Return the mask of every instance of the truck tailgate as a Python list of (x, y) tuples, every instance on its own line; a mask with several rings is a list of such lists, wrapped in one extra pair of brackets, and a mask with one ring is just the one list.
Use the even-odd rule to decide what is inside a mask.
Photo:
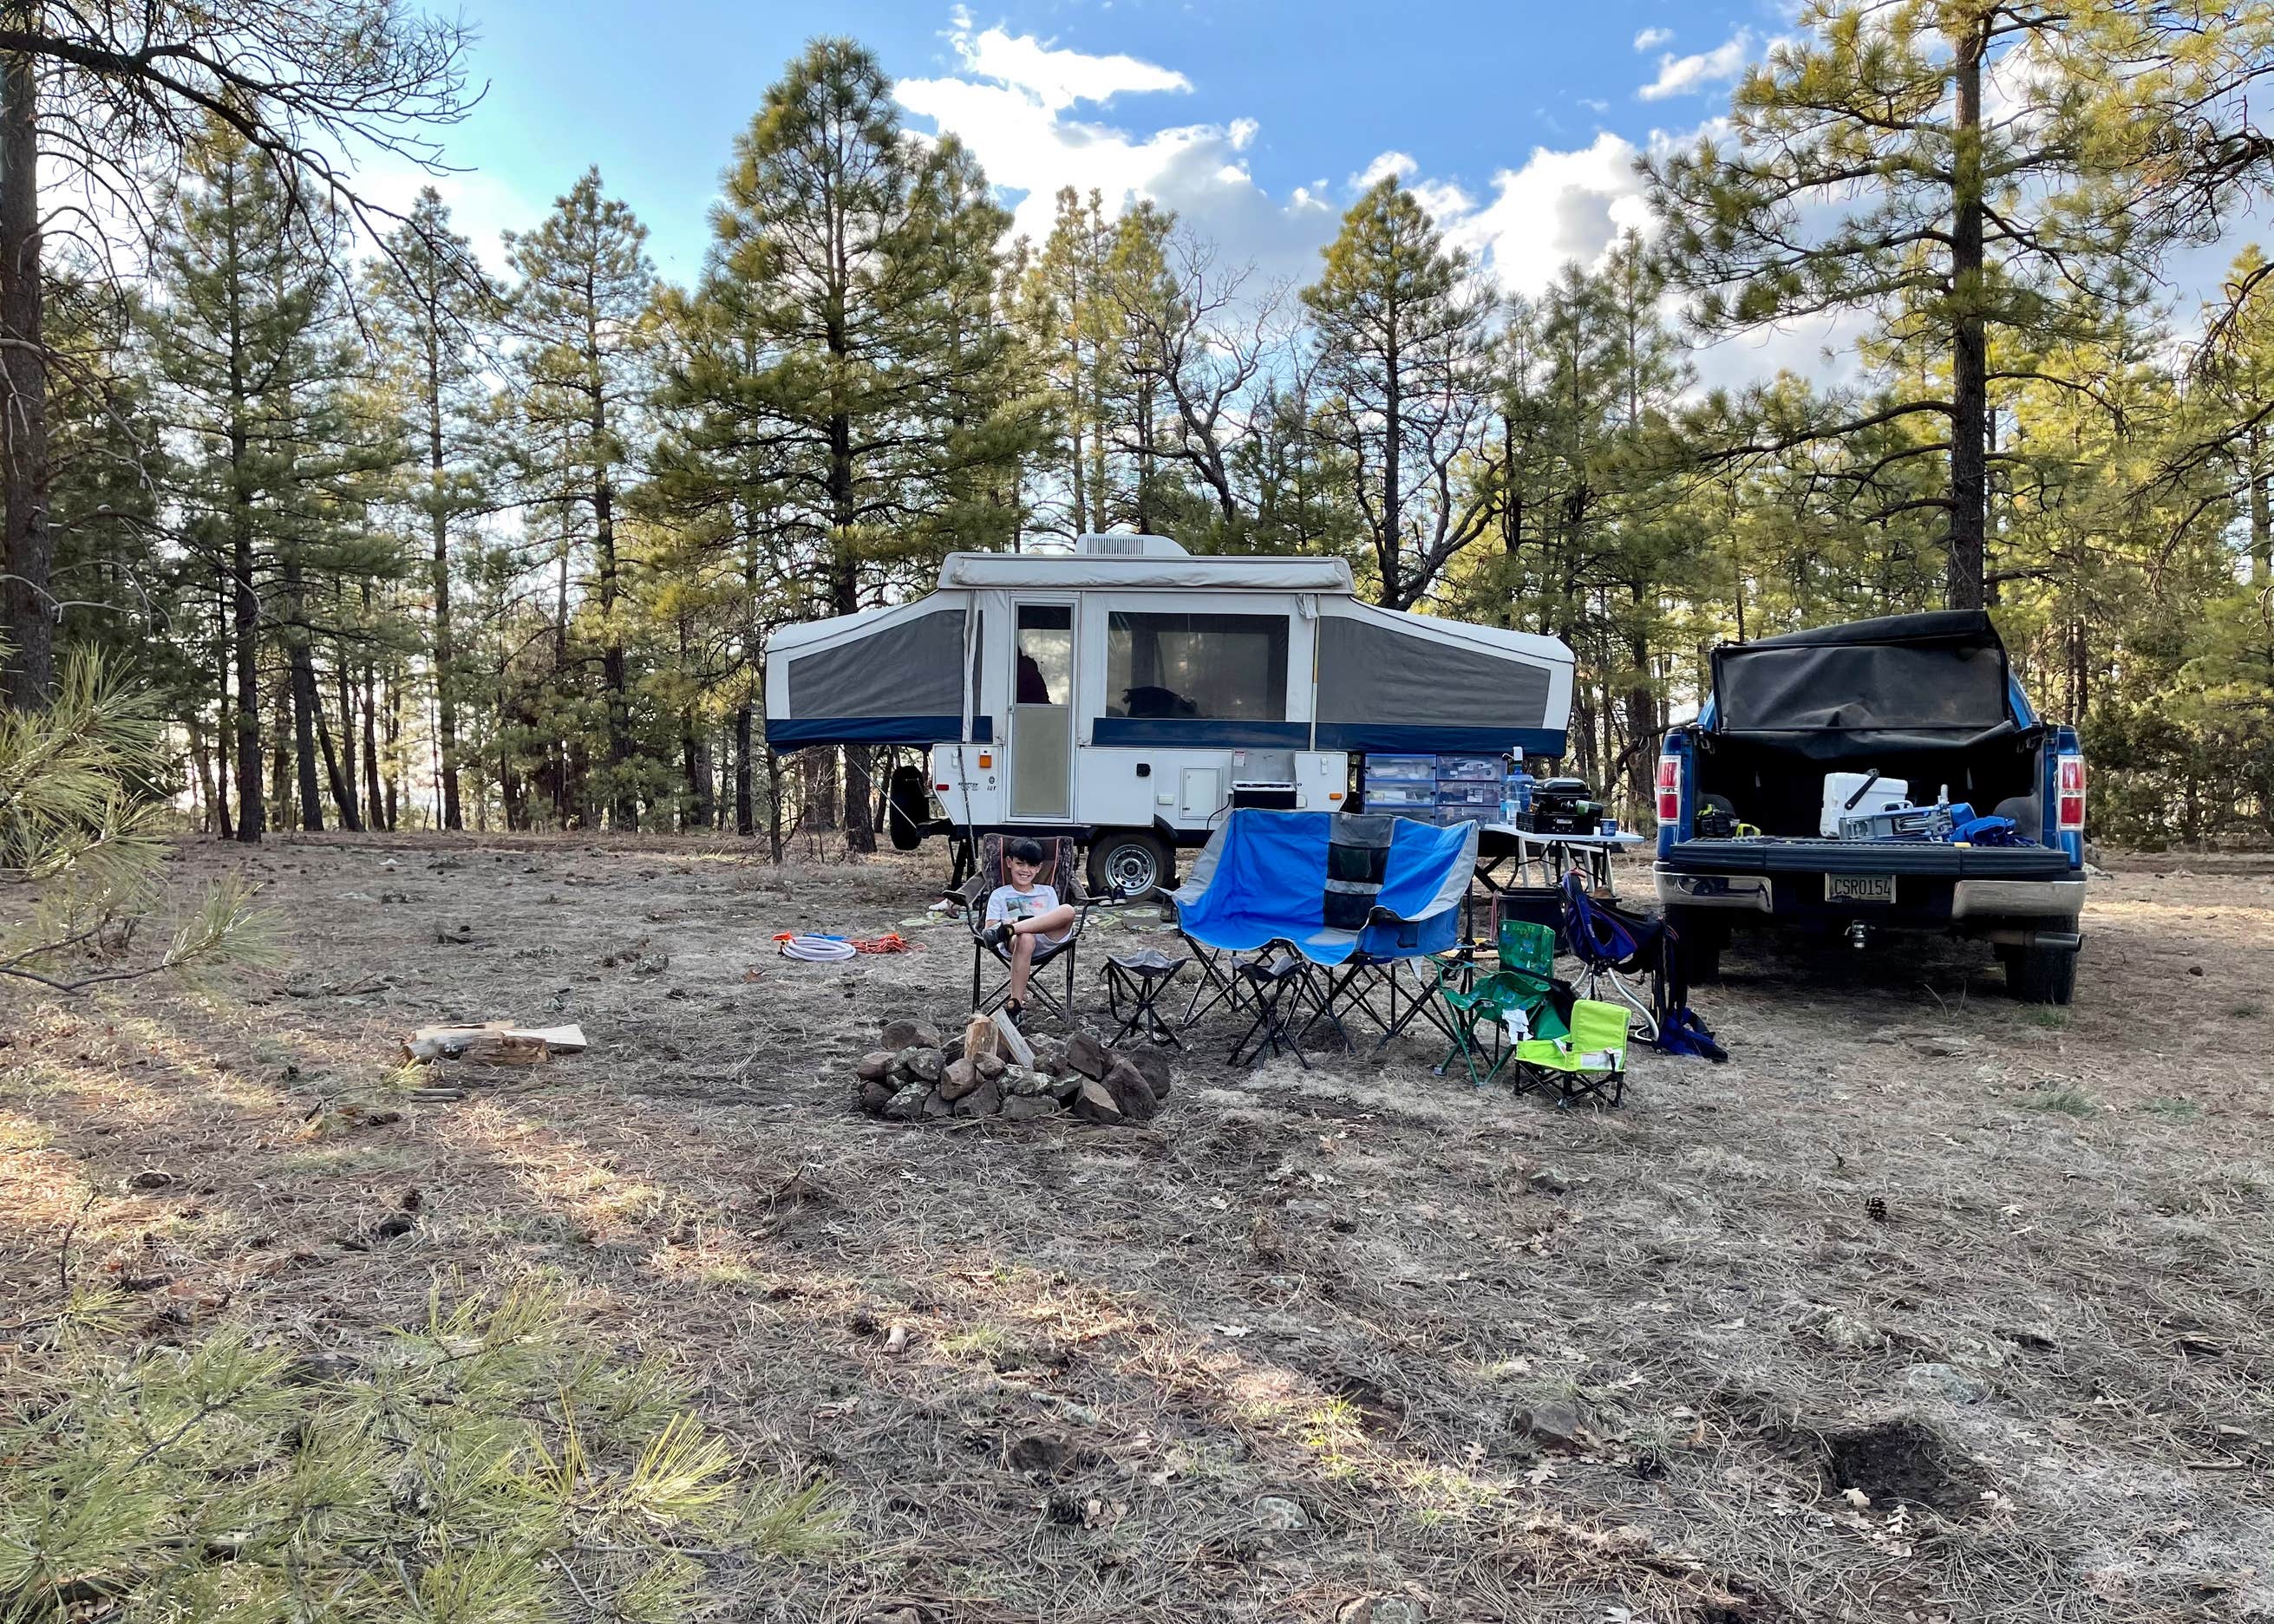
[(1827, 874), (1886, 874), (1943, 878), (2037, 880), (2072, 878), (2067, 853), (2058, 847), (1962, 846), (1929, 841), (1859, 842), (1821, 838), (1758, 837), (1724, 839), (1694, 839), (1675, 844), (1659, 861), (1660, 868), (1728, 875)]

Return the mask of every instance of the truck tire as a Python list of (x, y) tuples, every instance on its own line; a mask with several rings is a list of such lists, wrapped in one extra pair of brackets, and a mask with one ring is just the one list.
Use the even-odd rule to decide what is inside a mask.
[(2000, 950), (2009, 995), (2022, 1003), (2064, 1006), (2072, 1003), (2077, 952), (2072, 948), (2017, 946)]
[(1718, 981), (1721, 974), (1720, 958), (1728, 938), (1728, 924), (1713, 917), (1711, 910), (1671, 906), (1665, 912), (1665, 918), (1675, 933), (1679, 970), (1685, 987)]
[(1090, 845), (1088, 871), (1089, 889), (1094, 896), (1122, 895), (1133, 900), (1145, 900), (1174, 886), (1173, 856), (1168, 844), (1153, 831), (1125, 829), (1102, 831)]

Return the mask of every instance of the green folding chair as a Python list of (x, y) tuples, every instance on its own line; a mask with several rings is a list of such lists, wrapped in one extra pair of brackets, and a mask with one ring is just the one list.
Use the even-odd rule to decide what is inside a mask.
[(1622, 1100), (1630, 1013), (1623, 1005), (1579, 998), (1572, 1004), (1568, 1032), (1561, 1035), (1543, 1035), (1517, 1042), (1511, 1049), (1520, 1087), (1554, 1083), (1560, 1090), (1560, 1104), (1589, 1098), (1615, 1107)]
[[(1457, 1056), (1463, 1060), (1475, 1086), (1483, 1087), (1495, 1081), (1516, 1051), (1507, 1034), (1510, 1018), (1521, 1013), (1525, 1032), (1539, 1037), (1561, 1036), (1567, 1030), (1554, 997), (1555, 931), (1543, 925), (1512, 920), (1501, 921), (1497, 934), (1498, 969), (1475, 980), (1466, 989), (1449, 984), (1444, 968), (1440, 969), (1437, 993), (1447, 1009), (1453, 1041), (1434, 1071), (1443, 1077)], [(1488, 1026), (1493, 1034), (1489, 1047), (1479, 1041), (1479, 1026)], [(1525, 1085), (1520, 1074), (1517, 1079), (1519, 1093)]]

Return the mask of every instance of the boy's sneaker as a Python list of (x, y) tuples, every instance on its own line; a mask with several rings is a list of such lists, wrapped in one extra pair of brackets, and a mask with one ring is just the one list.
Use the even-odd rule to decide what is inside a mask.
[(981, 933), (981, 939), (992, 948), (1000, 948), (1007, 942), (1011, 935), (1010, 927), (1005, 923), (998, 922), (985, 927)]

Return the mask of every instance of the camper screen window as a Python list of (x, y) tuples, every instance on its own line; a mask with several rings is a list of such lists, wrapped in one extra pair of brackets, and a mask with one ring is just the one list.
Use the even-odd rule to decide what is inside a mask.
[(1285, 718), (1289, 628), (1286, 616), (1114, 612), (1108, 617), (1107, 716), (1115, 718), (1279, 721)]

